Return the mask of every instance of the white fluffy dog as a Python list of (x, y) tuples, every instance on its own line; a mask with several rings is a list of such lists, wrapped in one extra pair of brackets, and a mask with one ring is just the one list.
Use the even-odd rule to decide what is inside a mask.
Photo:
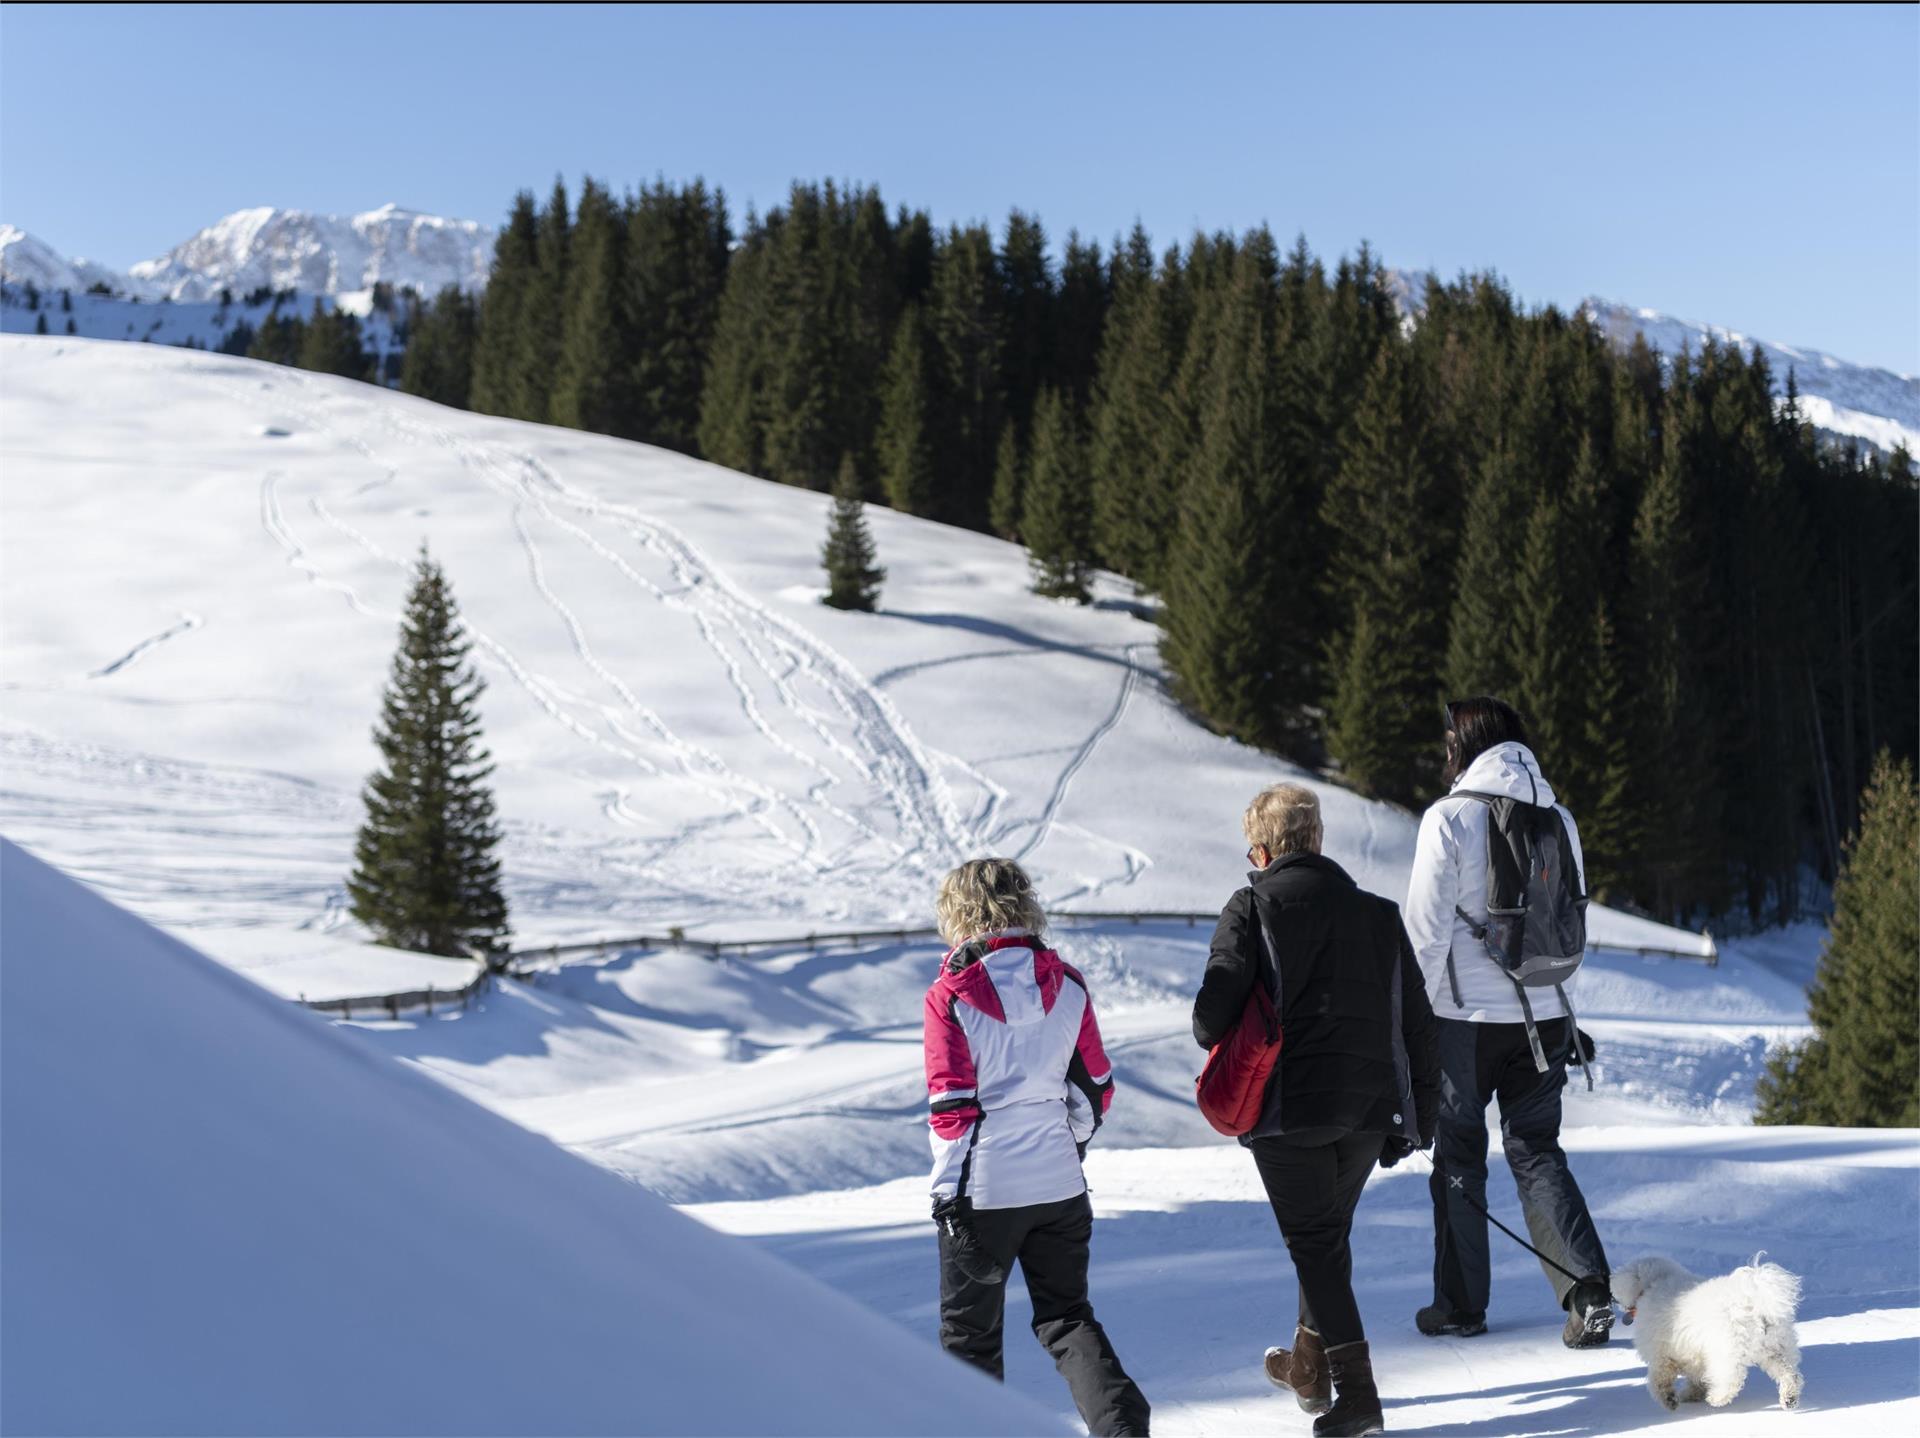
[[(1612, 1293), (1632, 1331), (1634, 1346), (1649, 1366), (1648, 1383), (1653, 1396), (1667, 1408), (1702, 1399), (1716, 1408), (1730, 1403), (1742, 1389), (1750, 1366), (1758, 1365), (1777, 1385), (1783, 1408), (1796, 1408), (1803, 1388), (1794, 1318), (1800, 1295), (1800, 1279), (1775, 1263), (1762, 1263), (1758, 1254), (1753, 1263), (1724, 1276), (1704, 1280), (1666, 1257), (1641, 1257), (1611, 1275)], [(1683, 1375), (1688, 1380), (1684, 1394), (1676, 1394), (1675, 1381)]]

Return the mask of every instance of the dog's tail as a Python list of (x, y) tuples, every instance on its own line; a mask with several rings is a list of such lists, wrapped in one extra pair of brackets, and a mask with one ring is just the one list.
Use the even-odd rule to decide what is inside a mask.
[(1737, 1280), (1758, 1312), (1779, 1321), (1791, 1322), (1801, 1296), (1801, 1279), (1778, 1264), (1763, 1262), (1765, 1250), (1756, 1254), (1751, 1264), (1737, 1269), (1729, 1276)]

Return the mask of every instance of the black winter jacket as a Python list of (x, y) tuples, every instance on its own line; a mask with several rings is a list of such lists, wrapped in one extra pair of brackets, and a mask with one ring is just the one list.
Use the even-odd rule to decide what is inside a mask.
[(1274, 998), (1282, 1032), (1280, 1056), (1260, 1120), (1247, 1139), (1307, 1130), (1331, 1129), (1401, 1136), (1423, 1147), (1432, 1140), (1439, 1082), (1434, 1022), (1424, 979), (1394, 903), (1362, 890), (1338, 864), (1320, 854), (1282, 855), (1230, 899), (1221, 916), (1193, 1014), (1194, 1037), (1206, 1049), (1223, 1039), (1241, 1015), (1256, 978)]

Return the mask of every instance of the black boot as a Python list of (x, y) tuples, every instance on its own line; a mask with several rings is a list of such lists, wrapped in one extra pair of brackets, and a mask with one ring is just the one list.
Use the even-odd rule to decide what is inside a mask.
[(1332, 1405), (1332, 1386), (1324, 1345), (1320, 1335), (1301, 1323), (1296, 1329), (1292, 1349), (1270, 1347), (1265, 1354), (1264, 1368), (1269, 1380), (1277, 1386), (1294, 1392), (1300, 1407), (1309, 1414), (1324, 1414)]
[(1442, 1304), (1437, 1303), (1420, 1309), (1416, 1315), (1416, 1326), (1421, 1333), (1428, 1336), (1475, 1336), (1486, 1332), (1485, 1313), (1464, 1313), (1456, 1311)]
[(1355, 1438), (1384, 1431), (1384, 1418), (1371, 1366), (1368, 1344), (1363, 1340), (1327, 1348), (1326, 1355), (1336, 1395), (1332, 1408), (1314, 1421), (1314, 1438)]
[(1570, 1349), (1582, 1349), (1603, 1346), (1608, 1342), (1613, 1321), (1612, 1299), (1609, 1284), (1605, 1280), (1587, 1279), (1578, 1284), (1569, 1292), (1566, 1304), (1568, 1318), (1563, 1333), (1563, 1344)]

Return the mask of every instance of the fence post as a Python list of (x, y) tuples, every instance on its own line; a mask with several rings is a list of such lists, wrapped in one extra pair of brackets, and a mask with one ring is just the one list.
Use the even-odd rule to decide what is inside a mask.
[(388, 1010), (390, 1018), (397, 1020), (398, 1014), (398, 1008), (397, 995), (388, 995), (386, 1001), (386, 1006)]

